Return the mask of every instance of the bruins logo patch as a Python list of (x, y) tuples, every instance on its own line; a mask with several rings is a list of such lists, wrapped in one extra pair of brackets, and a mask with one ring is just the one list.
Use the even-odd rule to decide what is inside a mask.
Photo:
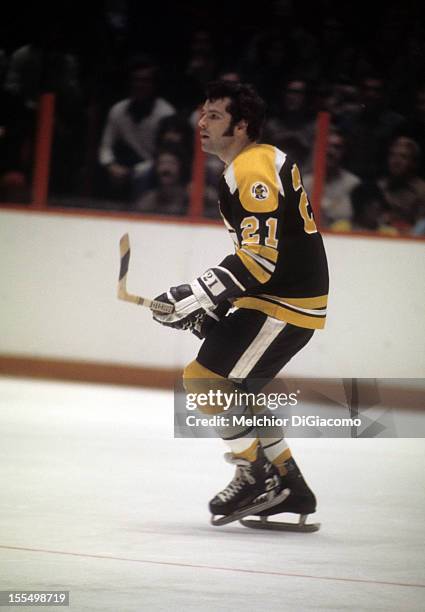
[(251, 186), (250, 190), (251, 196), (256, 200), (261, 201), (266, 200), (269, 196), (269, 189), (265, 183), (261, 182), (256, 182)]

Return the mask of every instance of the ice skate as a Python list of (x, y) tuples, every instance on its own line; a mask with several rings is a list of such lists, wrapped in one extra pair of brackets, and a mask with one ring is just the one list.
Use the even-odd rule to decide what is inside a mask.
[[(241, 524), (247, 527), (259, 529), (300, 532), (306, 533), (318, 531), (320, 527), (320, 523), (306, 523), (308, 515), (316, 511), (316, 499), (313, 493), (306, 483), (295, 461), (291, 458), (286, 464), (288, 472), (285, 476), (280, 476), (283, 489), (289, 489), (290, 493), (282, 502), (265, 509), (251, 514), (259, 518), (244, 519), (240, 520)], [(274, 516), (285, 513), (298, 514), (299, 516), (298, 522), (269, 521), (269, 516)]]
[(252, 462), (239, 458), (234, 458), (230, 452), (225, 455), (227, 461), (236, 465), (235, 475), (231, 482), (210, 501), (209, 508), (212, 515), (211, 519), (212, 525), (219, 526), (229, 523), (271, 508), (271, 507), (284, 501), (291, 491), (282, 487), (281, 478), (277, 470), (264, 456), (262, 449), (258, 447), (256, 460)]

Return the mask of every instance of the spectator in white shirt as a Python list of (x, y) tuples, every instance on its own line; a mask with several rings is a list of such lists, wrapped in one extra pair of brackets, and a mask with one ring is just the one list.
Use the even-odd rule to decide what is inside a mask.
[[(329, 136), (326, 154), (326, 173), (321, 202), (321, 226), (328, 227), (337, 221), (346, 220), (351, 220), (353, 214), (350, 196), (353, 189), (361, 182), (360, 178), (345, 169), (342, 164), (345, 150), (345, 141), (343, 133), (333, 128)], [(306, 174), (303, 182), (307, 192), (311, 198), (313, 185), (313, 174)]]
[(129, 198), (131, 191), (131, 182), (134, 171), (138, 169), (153, 159), (155, 147), (155, 138), (159, 122), (165, 117), (175, 114), (175, 110), (172, 105), (156, 94), (156, 74), (157, 68), (154, 62), (147, 56), (135, 58), (132, 62), (130, 69), (130, 97), (120, 101), (112, 106), (109, 112), (103, 134), (99, 152), (99, 159), (101, 166), (105, 168), (109, 184), (109, 196), (125, 200)]

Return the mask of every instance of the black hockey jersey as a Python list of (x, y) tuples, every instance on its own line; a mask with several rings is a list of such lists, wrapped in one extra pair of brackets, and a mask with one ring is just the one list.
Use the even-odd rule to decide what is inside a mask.
[(325, 324), (329, 281), (327, 261), (322, 238), (316, 227), (313, 214), (297, 165), (289, 160), (285, 153), (271, 145), (253, 144), (244, 149), (226, 169), (221, 179), (219, 189), (219, 203), (222, 216), (235, 244), (235, 253), (226, 257), (219, 265), (230, 273), (242, 291), (233, 301), (236, 307), (259, 310), (271, 316), (301, 327), (313, 329), (323, 328)]

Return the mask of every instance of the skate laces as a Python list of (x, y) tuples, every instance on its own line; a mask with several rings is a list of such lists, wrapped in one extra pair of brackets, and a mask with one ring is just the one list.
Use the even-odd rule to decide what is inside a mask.
[(241, 458), (236, 458), (230, 453), (225, 453), (225, 460), (229, 463), (236, 465), (236, 470), (235, 475), (231, 482), (217, 496), (224, 501), (228, 501), (242, 489), (245, 484), (255, 484), (256, 480), (251, 472), (251, 465), (249, 461)]

